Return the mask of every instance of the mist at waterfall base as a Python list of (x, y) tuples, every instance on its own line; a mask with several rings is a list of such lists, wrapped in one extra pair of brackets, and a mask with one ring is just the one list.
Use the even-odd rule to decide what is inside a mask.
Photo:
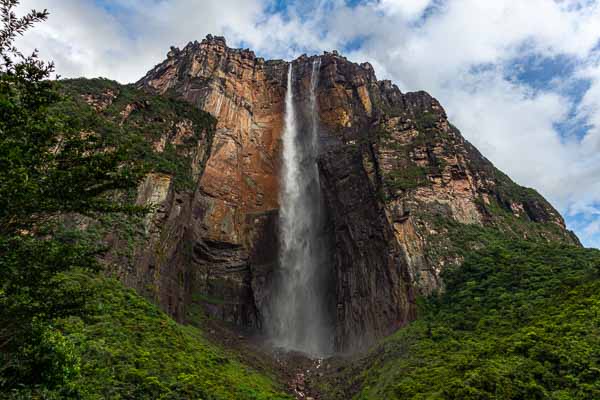
[[(290, 64), (287, 77), (287, 88), (285, 100), (285, 122), (283, 136), (283, 148), (279, 219), (279, 266), (274, 280), (270, 311), (266, 324), (273, 345), (288, 350), (298, 351), (317, 357), (331, 354), (334, 348), (332, 315), (327, 284), (330, 273), (327, 244), (325, 237), (325, 218), (317, 165), (319, 135), (316, 92), (321, 59), (316, 58), (312, 65), (309, 98), (299, 102), (294, 95), (294, 66)], [(301, 105), (299, 113), (296, 109), (297, 103)]]

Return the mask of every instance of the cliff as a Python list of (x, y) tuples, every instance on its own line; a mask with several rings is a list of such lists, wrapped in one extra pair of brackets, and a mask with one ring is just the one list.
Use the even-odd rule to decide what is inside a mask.
[[(317, 91), (320, 142), (319, 169), (328, 221), (328, 233), (333, 247), (332, 262), (334, 280), (329, 290), (335, 294), (336, 349), (343, 352), (365, 347), (415, 318), (415, 296), (432, 293), (445, 287), (439, 275), (448, 266), (462, 262), (461, 243), (451, 234), (458, 226), (478, 226), (492, 228), (509, 237), (578, 244), (577, 238), (567, 230), (560, 214), (534, 190), (518, 186), (480, 154), (449, 121), (440, 103), (425, 92), (403, 93), (389, 81), (378, 81), (370, 64), (355, 64), (335, 52), (322, 54)], [(166, 60), (147, 73), (135, 87), (160, 98), (178, 98), (212, 115), (217, 121), (209, 141), (202, 139), (188, 165), (195, 170), (189, 187), (176, 187), (173, 182), (178, 173), (150, 174), (137, 192), (138, 203), (157, 205), (157, 211), (144, 222), (149, 236), (143, 245), (137, 245), (131, 266), (116, 269), (126, 283), (151, 297), (179, 321), (186, 321), (189, 307), (198, 305), (212, 317), (246, 328), (261, 330), (261, 310), (268, 302), (273, 271), (277, 268), (279, 171), (288, 61), (259, 59), (252, 51), (228, 48), (223, 38), (210, 36), (169, 52)], [(301, 127), (306, 118), (313, 57), (302, 56), (293, 61), (295, 98)], [(175, 122), (172, 130), (151, 142), (155, 150), (180, 142), (191, 126), (184, 120)], [(101, 97), (84, 92), (86, 101), (101, 112)], [(138, 112), (139, 105), (123, 105), (123, 115)]]

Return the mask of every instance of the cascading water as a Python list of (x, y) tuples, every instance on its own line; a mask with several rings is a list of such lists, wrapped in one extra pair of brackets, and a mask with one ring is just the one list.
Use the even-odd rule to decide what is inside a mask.
[(271, 336), (276, 346), (299, 351), (315, 356), (320, 356), (332, 353), (333, 343), (327, 296), (328, 263), (324, 237), (324, 223), (318, 171), (316, 162), (318, 154), (318, 125), (316, 91), (321, 60), (318, 58), (313, 62), (312, 69), (308, 111), (310, 115), (308, 129), (300, 129), (295, 109), (293, 82), (293, 66), (290, 62), (287, 79), (287, 89), (285, 101), (285, 124), (283, 136), (283, 162), (280, 198), (280, 238), (279, 271), (275, 278), (271, 309), (268, 324)]

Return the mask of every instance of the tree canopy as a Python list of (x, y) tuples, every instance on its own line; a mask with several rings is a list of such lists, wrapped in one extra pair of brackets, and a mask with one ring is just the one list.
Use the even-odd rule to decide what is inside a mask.
[(112, 212), (138, 213), (144, 211), (138, 207), (114, 200), (113, 191), (134, 187), (143, 175), (146, 166), (133, 154), (135, 147), (121, 138), (101, 135), (85, 130), (78, 117), (52, 112), (51, 107), (61, 100), (55, 81), (53, 64), (40, 60), (36, 52), (26, 56), (14, 46), (14, 40), (34, 25), (48, 18), (48, 12), (34, 10), (21, 17), (14, 15), (18, 0), (0, 0), (0, 9), (3, 25), (0, 35), (0, 180), (0, 390), (15, 388), (23, 384), (52, 386), (63, 382), (76, 368), (66, 343), (50, 322), (53, 318), (79, 312), (86, 291), (63, 287), (62, 273), (75, 268), (93, 269), (97, 267), (96, 257), (101, 250), (70, 235), (58, 235), (55, 228), (60, 217), (70, 214), (94, 215)]

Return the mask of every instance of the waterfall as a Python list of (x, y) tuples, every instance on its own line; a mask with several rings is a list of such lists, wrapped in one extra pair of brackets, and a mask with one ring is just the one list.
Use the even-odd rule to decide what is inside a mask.
[(317, 160), (318, 152), (318, 124), (316, 92), (320, 65), (320, 59), (316, 58), (312, 65), (307, 122), (309, 126), (303, 129), (296, 116), (293, 82), (293, 66), (290, 62), (287, 78), (287, 90), (285, 100), (285, 123), (283, 135), (283, 164), (281, 180), (279, 221), (280, 237), (279, 269), (274, 282), (271, 312), (268, 323), (271, 336), (276, 346), (299, 351), (315, 356), (320, 356), (330, 353), (333, 347), (333, 342), (326, 289), (328, 270), (326, 249), (323, 238), (323, 230), (324, 226)]

